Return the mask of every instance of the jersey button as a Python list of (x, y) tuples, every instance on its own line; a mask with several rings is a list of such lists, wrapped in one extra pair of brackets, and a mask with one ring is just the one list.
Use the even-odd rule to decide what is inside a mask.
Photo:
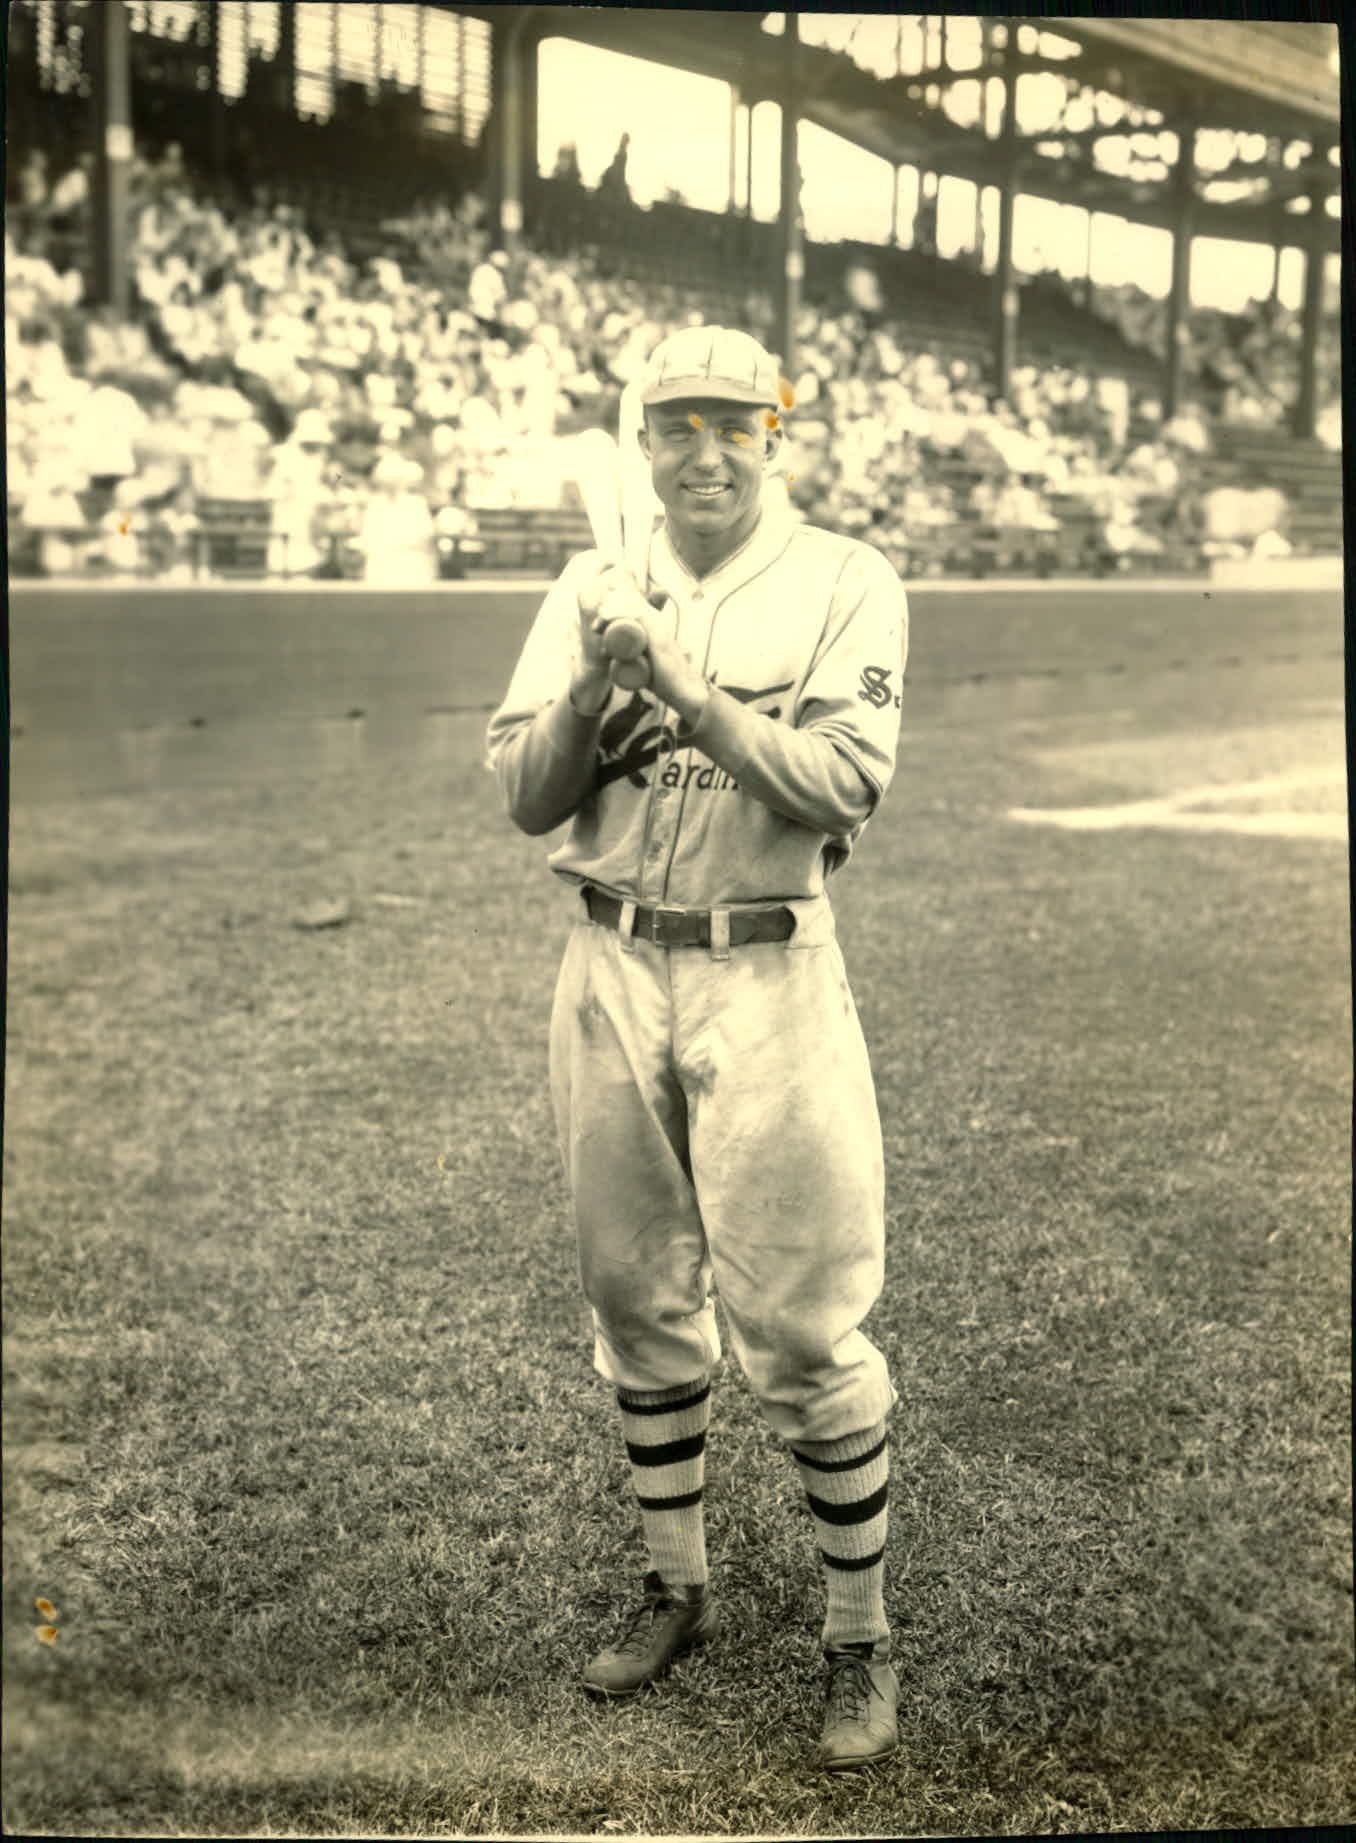
[(696, 590), (690, 599), (695, 603), (701, 603), (704, 599), (704, 591)]

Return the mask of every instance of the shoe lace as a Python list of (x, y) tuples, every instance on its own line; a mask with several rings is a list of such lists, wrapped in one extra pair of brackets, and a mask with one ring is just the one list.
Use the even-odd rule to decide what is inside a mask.
[(859, 1722), (867, 1720), (871, 1695), (881, 1693), (873, 1682), (867, 1660), (852, 1654), (839, 1654), (830, 1658), (829, 1704), (835, 1718)]
[(615, 1648), (616, 1654), (640, 1656), (646, 1652), (655, 1617), (660, 1609), (654, 1600), (648, 1598), (633, 1611)]

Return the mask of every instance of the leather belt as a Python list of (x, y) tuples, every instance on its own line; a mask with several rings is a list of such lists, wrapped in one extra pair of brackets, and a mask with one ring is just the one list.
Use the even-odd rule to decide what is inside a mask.
[[(664, 947), (712, 947), (711, 912), (658, 907), (636, 904), (633, 937)], [(795, 916), (789, 908), (779, 906), (757, 909), (727, 911), (730, 946), (787, 941), (795, 931)], [(594, 887), (586, 885), (585, 901), (591, 921), (618, 931), (624, 902)]]

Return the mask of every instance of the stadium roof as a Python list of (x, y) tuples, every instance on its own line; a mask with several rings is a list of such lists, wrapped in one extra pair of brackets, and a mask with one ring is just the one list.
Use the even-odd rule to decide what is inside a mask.
[(1227, 19), (1114, 18), (1082, 17), (1041, 22), (1049, 28), (1079, 41), (1092, 66), (1134, 72), (1139, 87), (1151, 86), (1158, 96), (1158, 106), (1191, 115), (1198, 124), (1304, 138), (1335, 135), (1340, 117), (1337, 26), (1314, 23), (1245, 22)]
[[(1019, 71), (1054, 71), (1157, 116), (1148, 131), (1155, 134), (1182, 124), (1259, 134), (1279, 143), (1306, 141), (1317, 150), (1313, 159), (1286, 166), (1271, 158), (1201, 178), (1193, 219), (1196, 232), (1223, 238), (1295, 243), (1314, 177), (1335, 190), (1337, 169), (1326, 164), (1326, 149), (1337, 137), (1341, 109), (1335, 25), (1190, 19), (1014, 16), (994, 23), (1026, 25), (1069, 42), (1073, 54), (1056, 59), (1035, 50), (1017, 55)], [(975, 82), (976, 70), (878, 78), (841, 53), (802, 42), (798, 56), (804, 118), (896, 164), (920, 165), (989, 186), (1001, 182), (1006, 155), (999, 143), (953, 121), (942, 106), (947, 83)], [(532, 8), (460, 7), (490, 21), (530, 12), (534, 37), (562, 36), (730, 82), (746, 102), (778, 98), (781, 81), (779, 42), (764, 25), (773, 15), (760, 11), (699, 11), (662, 7), (544, 5)], [(1123, 124), (1021, 138), (1021, 191), (1166, 227), (1177, 214), (1165, 168), (1128, 176), (1096, 164), (1095, 141), (1137, 131)], [(1336, 248), (1339, 226), (1329, 219), (1325, 239)], [(1247, 196), (1230, 199), (1211, 195), (1231, 188)]]

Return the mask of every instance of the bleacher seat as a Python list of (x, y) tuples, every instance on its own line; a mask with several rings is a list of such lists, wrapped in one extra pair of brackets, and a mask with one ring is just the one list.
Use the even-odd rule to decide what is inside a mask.
[(477, 509), (476, 520), (483, 551), (471, 566), (474, 573), (556, 575), (572, 555), (591, 547), (592, 539), (586, 514), (573, 508), (531, 509), (509, 507)]
[(206, 567), (209, 574), (225, 578), (258, 579), (268, 574), (272, 518), (272, 501), (265, 499), (238, 500), (201, 496), (195, 504), (198, 523), (198, 568)]
[(1317, 441), (1300, 438), (1286, 430), (1246, 423), (1219, 423), (1214, 430), (1214, 453), (1202, 460), (1199, 477), (1203, 490), (1224, 486), (1281, 488), (1290, 502), (1291, 512), (1286, 535), (1294, 550), (1317, 554), (1341, 553), (1344, 542), (1344, 509), (1341, 458)]

